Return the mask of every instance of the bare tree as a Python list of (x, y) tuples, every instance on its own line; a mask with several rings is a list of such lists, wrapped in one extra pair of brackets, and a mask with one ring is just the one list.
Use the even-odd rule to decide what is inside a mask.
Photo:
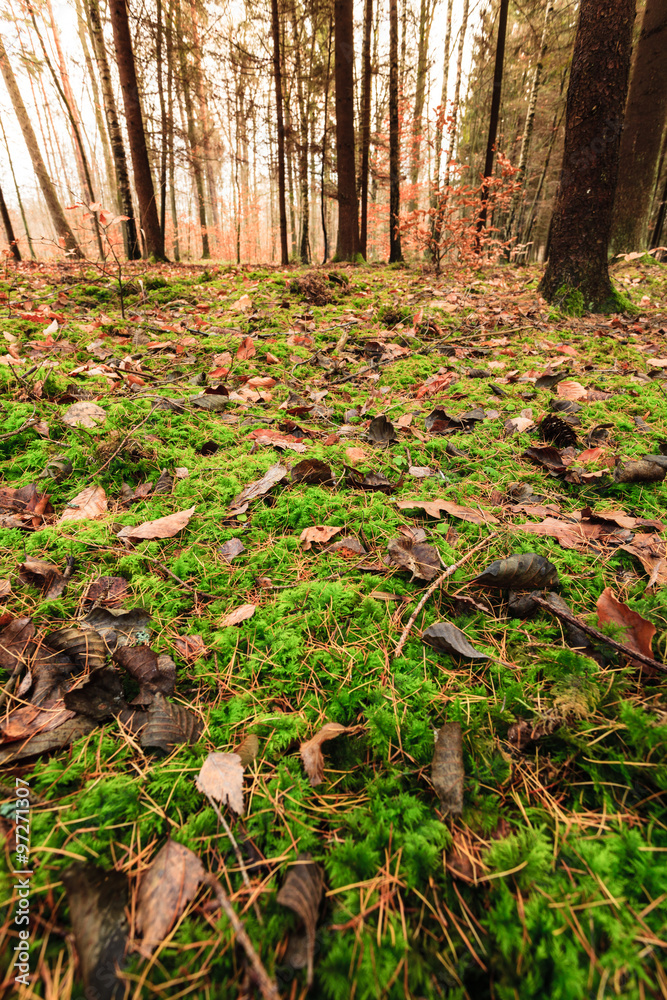
[(399, 119), (399, 74), (398, 51), (398, 19), (397, 0), (390, 0), (390, 43), (389, 66), (389, 124), (390, 128), (389, 143), (390, 202), (389, 209), (389, 233), (390, 245), (389, 262), (394, 264), (403, 260), (399, 227), (400, 195), (400, 150)]
[(287, 240), (287, 221), (285, 197), (285, 134), (282, 83), (282, 75), (280, 33), (280, 20), (278, 4), (278, 0), (271, 0), (273, 48), (273, 70), (276, 99), (277, 145), (278, 191), (278, 199), (280, 230), (281, 254), (281, 263), (285, 265), (289, 264), (289, 256)]
[(355, 261), (359, 253), (358, 201), (356, 187), (354, 112), (354, 41), (353, 0), (335, 0), (335, 75), (336, 97), (336, 144), (339, 220), (336, 260)]

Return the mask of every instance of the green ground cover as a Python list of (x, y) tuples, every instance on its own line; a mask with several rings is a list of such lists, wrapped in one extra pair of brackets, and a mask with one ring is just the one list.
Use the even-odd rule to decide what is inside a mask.
[[(90, 609), (87, 587), (100, 576), (120, 576), (129, 583), (122, 606), (150, 614), (150, 648), (176, 661), (175, 703), (188, 708), (201, 723), (201, 736), (161, 754), (146, 749), (130, 724), (104, 717), (70, 745), (35, 758), (3, 736), (4, 954), (15, 945), (12, 802), (14, 775), (26, 778), (32, 793), (31, 980), (18, 997), (70, 1000), (82, 996), (82, 968), (62, 875), (72, 863), (88, 862), (127, 877), (129, 945), (117, 996), (226, 998), (259, 995), (229, 922), (205, 887), (198, 890), (149, 959), (141, 955), (135, 917), (139, 883), (168, 837), (190, 848), (220, 881), (281, 996), (330, 998), (638, 998), (667, 996), (666, 677), (597, 645), (594, 658), (568, 647), (562, 622), (544, 613), (514, 618), (503, 596), (469, 584), (493, 560), (534, 551), (557, 567), (561, 596), (582, 622), (598, 626), (596, 603), (605, 589), (656, 628), (651, 654), (663, 663), (667, 652), (667, 590), (614, 537), (570, 547), (517, 529), (545, 516), (513, 510), (512, 502), (550, 505), (563, 522), (588, 508), (658, 521), (666, 515), (664, 482), (614, 482), (614, 465), (667, 451), (665, 339), (666, 266), (642, 262), (615, 267), (616, 285), (636, 309), (616, 317), (570, 316), (536, 299), (536, 270), (506, 267), (434, 277), (416, 270), (357, 267), (317, 270), (179, 266), (126, 268), (123, 321), (115, 283), (85, 268), (23, 265), (0, 281), (0, 312), (7, 353), (0, 361), (0, 488), (36, 486), (48, 493), (55, 515), (20, 524), (10, 503), (0, 523), (0, 578), (6, 580), (2, 624), (29, 617), (40, 635), (77, 623)], [(567, 380), (602, 398), (580, 399), (573, 483), (524, 457)], [(489, 539), (424, 605), (399, 657), (393, 651), (427, 583), (386, 562), (388, 541), (419, 528), (447, 566)], [(244, 815), (225, 812), (244, 857), (246, 881), (223, 824), (194, 782), (208, 752), (245, 748), (256, 737), (244, 771)], [(308, 990), (297, 917), (276, 898), (290, 868), (304, 851), (321, 867), (325, 886), (315, 933), (314, 982)], [(465, 777), (463, 812), (448, 814), (430, 780), (435, 733), (445, 723), (461, 723)], [(327, 462), (336, 481), (316, 484), (286, 478), (234, 517), (234, 498), (277, 463), (289, 468), (305, 458)], [(453, 621), (488, 660), (468, 662), (425, 646), (420, 632), (442, 620)], [(329, 721), (353, 729), (324, 744), (325, 781), (311, 786), (298, 749)], [(172, 537), (122, 544), (118, 530), (195, 507), (187, 526)], [(29, 558), (72, 569), (63, 594), (51, 600), (18, 569)], [(56, 523), (70, 501), (90, 486), (103, 487), (109, 508), (95, 519)], [(318, 525), (338, 527), (365, 547), (362, 556), (321, 544), (304, 549), (301, 532)], [(486, 416), (451, 434), (430, 433), (424, 419), (436, 408), (458, 416), (479, 407)], [(476, 510), (481, 523), (397, 506), (403, 500), (446, 501)], [(70, 426), (61, 419), (76, 401), (94, 402), (106, 412), (97, 428)], [(123, 484), (155, 483), (165, 469), (169, 488), (122, 505)], [(354, 487), (348, 469), (384, 474), (397, 488), (387, 492)], [(383, 412), (393, 423), (397, 439), (382, 445), (368, 441), (368, 421)], [(290, 435), (307, 450), (282, 452), (250, 435), (260, 430)], [(222, 383), (230, 394), (214, 412), (192, 398)], [(256, 610), (238, 625), (225, 625), (226, 615), (248, 603)], [(5, 696), (3, 723), (32, 696)], [(219, 549), (233, 538), (245, 547), (230, 563)], [(513, 434), (506, 421), (528, 415), (535, 425)], [(631, 633), (613, 622), (603, 629), (625, 644)], [(124, 677), (126, 700), (139, 689)]]

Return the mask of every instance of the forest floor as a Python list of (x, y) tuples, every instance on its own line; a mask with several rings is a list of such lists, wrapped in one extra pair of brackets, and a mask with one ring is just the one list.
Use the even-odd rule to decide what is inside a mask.
[[(614, 281), (635, 308), (614, 317), (569, 315), (537, 297), (538, 269), (504, 266), (435, 276), (405, 267), (264, 268), (174, 265), (126, 267), (122, 319), (117, 284), (86, 265), (28, 264), (6, 268), (0, 284), (1, 334), (0, 633), (3, 895), (2, 955), (15, 954), (22, 903), (14, 870), (30, 870), (30, 985), (17, 985), (17, 997), (68, 1000), (88, 996), (236, 998), (279, 995), (325, 999), (667, 997), (667, 710), (663, 664), (667, 657), (667, 516), (667, 267), (646, 259), (614, 266)], [(580, 621), (659, 664), (633, 659), (567, 623), (568, 611)], [(15, 802), (30, 789), (30, 856)], [(422, 595), (437, 581), (398, 654), (396, 648)], [(1, 991), (11, 996), (17, 970), (8, 959)], [(230, 925), (230, 902), (248, 937)], [(529, 595), (547, 597), (559, 618)]]

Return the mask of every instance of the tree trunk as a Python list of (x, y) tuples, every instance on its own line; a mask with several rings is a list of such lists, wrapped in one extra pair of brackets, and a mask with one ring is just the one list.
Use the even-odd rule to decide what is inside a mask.
[[(172, 222), (172, 240), (173, 256), (175, 261), (180, 261), (180, 247), (175, 185), (174, 132), (174, 90), (173, 86), (174, 70), (173, 35), (173, 15), (174, 0), (169, 0), (169, 8), (167, 16), (166, 29), (167, 88), (167, 135), (165, 140), (167, 147), (167, 159), (170, 211)], [(162, 230), (164, 236), (164, 226)]]
[(447, 188), (450, 182), (451, 170), (451, 163), (453, 158), (456, 142), (456, 134), (460, 101), (460, 97), (462, 73), (462, 63), (469, 10), (469, 0), (464, 0), (462, 19), (459, 35), (459, 41), (453, 103), (451, 115), (451, 134), (447, 154), (443, 186)]
[[(294, 44), (295, 64), (295, 72), (297, 88), (297, 101), (299, 116), (299, 146), (298, 151), (299, 189), (301, 224), (299, 258), (303, 264), (309, 264), (309, 196), (308, 173), (308, 115), (304, 98), (303, 79), (301, 57), (301, 48), (302, 40), (297, 17), (296, 4), (293, 0), (291, 8), (292, 30)], [(314, 44), (316, 31), (311, 36)]]
[(76, 0), (77, 29), (90, 82), (96, 123), (101, 142), (107, 183), (111, 197), (111, 204), (117, 214), (121, 214), (121, 208), (108, 135), (102, 111), (102, 102), (90, 52), (87, 36), (88, 29), (82, 4), (82, 0)]
[(647, 0), (639, 39), (633, 56), (629, 90), (621, 141), (618, 183), (615, 194), (611, 244), (615, 252), (639, 251), (648, 247), (649, 221), (657, 177), (663, 133), (667, 119), (667, 0)]
[(0, 215), (2, 219), (11, 255), (17, 262), (21, 260), (21, 256), (17, 241), (14, 233), (12, 224), (1, 188), (0, 189)]
[(40, 185), (54, 228), (66, 251), (72, 256), (82, 258), (83, 254), (65, 217), (54, 187), (47, 170), (33, 129), (1, 37), (0, 38), (0, 68), (31, 159), (34, 171)]
[(400, 196), (400, 146), (399, 123), (399, 75), (398, 52), (398, 17), (397, 0), (390, 0), (389, 109), (389, 174), (390, 194), (389, 217), (389, 239), (390, 245), (389, 262), (393, 263), (403, 261), (399, 228)]
[(123, 139), (117, 112), (116, 104), (104, 38), (99, 7), (99, 0), (84, 0), (88, 16), (88, 23), (99, 73), (106, 120), (116, 175), (116, 180), (122, 215), (127, 216), (127, 221), (122, 224), (126, 256), (131, 260), (139, 259), (141, 255), (133, 207), (129, 175)]
[(430, 33), (435, 7), (435, 1), (431, 7), (430, 0), (421, 0), (420, 9), (418, 50), (417, 59), (415, 96), (413, 112), (410, 181), (413, 191), (407, 207), (408, 212), (414, 211), (418, 206), (418, 197), (416, 189), (419, 179), (421, 151), (422, 127), (422, 118), (425, 101), (426, 80), (429, 66), (428, 61), (428, 54)]
[(156, 0), (156, 62), (155, 71), (156, 75), (161, 126), (161, 138), (160, 161), (158, 185), (159, 191), (159, 221), (163, 244), (165, 239), (167, 180), (167, 161), (168, 157), (167, 144), (168, 129), (167, 124), (167, 111), (164, 90), (163, 67), (163, 7), (162, 0)]
[(140, 105), (135, 63), (130, 32), (126, 0), (109, 0), (109, 12), (112, 25), (117, 63), (125, 110), (129, 143), (131, 152), (135, 185), (140, 211), (141, 224), (145, 235), (147, 253), (157, 260), (165, 260), (164, 243), (160, 227)]
[[(492, 177), (496, 141), (497, 137), (502, 87), (504, 56), (509, 0), (500, 0), (498, 32), (496, 47), (492, 97), (485, 161), (483, 173), (483, 179)], [(477, 221), (477, 231), (481, 232), (486, 226), (489, 189), (484, 180), (482, 185), (480, 214)]]
[(280, 22), (278, 4), (278, 0), (271, 0), (273, 48), (273, 71), (276, 96), (278, 191), (278, 202), (280, 225), (281, 262), (283, 266), (289, 264), (289, 257), (287, 239), (287, 219), (285, 197), (285, 133), (283, 107), (281, 54), (280, 37)]
[(371, 42), (373, 11), (373, 0), (365, 0), (363, 44), (362, 49), (362, 82), (361, 105), (361, 157), (360, 176), (361, 210), (360, 237), (360, 252), (367, 258), (368, 204), (368, 193), (371, 123), (371, 95), (372, 77)]
[(515, 177), (516, 189), (511, 202), (506, 228), (507, 235), (511, 237), (516, 235), (516, 228), (515, 224), (517, 210), (524, 188), (527, 163), (534, 124), (538, 93), (542, 78), (543, 64), (547, 49), (548, 30), (554, 5), (554, 0), (547, 0), (542, 34), (539, 53), (533, 76), (521, 144), (519, 161), (517, 173)]
[(323, 265), (328, 260), (329, 252), (328, 233), (326, 219), (326, 207), (325, 184), (326, 160), (328, 129), (328, 116), (331, 62), (331, 50), (333, 19), (332, 11), (330, 15), (327, 36), (327, 65), (324, 94), (324, 123), (322, 145), (321, 170), (321, 219), (323, 234)]
[(659, 245), (664, 224), (667, 207), (667, 176), (666, 178), (662, 193), (662, 197), (651, 238), (651, 249), (657, 248)]
[(437, 201), (437, 194), (440, 182), (440, 164), (442, 153), (443, 137), (447, 116), (448, 85), (450, 54), (452, 17), (453, 0), (448, 0), (447, 8), (443, 63), (443, 76), (440, 109), (436, 121), (434, 163), (434, 176), (431, 207), (435, 208)]
[(608, 248), (618, 167), (623, 114), (627, 92), (635, 9), (634, 0), (582, 0), (575, 42), (568, 90), (563, 161), (552, 221), (548, 264), (539, 287), (545, 298), (552, 302), (562, 297), (565, 289), (577, 289), (583, 297), (585, 307), (591, 311), (607, 311), (615, 306), (615, 298), (608, 271)]
[(30, 232), (28, 226), (24, 207), (16, 177), (9, 147), (1, 116), (0, 117), (0, 129), (2, 133), (3, 140), (7, 154), (8, 161), (17, 198), (20, 213), (30, 251), (31, 259), (35, 260), (36, 257)]
[(353, 0), (335, 0), (335, 41), (336, 143), (339, 219), (336, 260), (355, 261), (359, 253), (358, 204), (356, 186), (355, 136), (354, 129), (354, 45)]
[(181, 75), (181, 89), (185, 108), (188, 142), (197, 200), (202, 244), (202, 259), (210, 259), (210, 253), (205, 202), (205, 193), (201, 158), (196, 125), (193, 110), (190, 86), (190, 67), (187, 61), (186, 47), (181, 26), (180, 3), (176, 5), (176, 31), (179, 42), (179, 52)]

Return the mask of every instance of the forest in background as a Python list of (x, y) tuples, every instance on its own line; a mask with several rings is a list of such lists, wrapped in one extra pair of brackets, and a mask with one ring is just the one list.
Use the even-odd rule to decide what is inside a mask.
[[(82, 0), (69, 4), (6, 2), (0, 29), (3, 80), (0, 159), (6, 218), (22, 255), (44, 257), (77, 245), (86, 257), (124, 255), (248, 262), (281, 260), (281, 173), (283, 178), (288, 259), (314, 263), (336, 255), (340, 203), (351, 197), (359, 204), (359, 252), (370, 261), (389, 256), (391, 179), (398, 201), (403, 254), (410, 260), (433, 257), (422, 237), (443, 190), (448, 192), (453, 237), (446, 251), (456, 253), (456, 228), (451, 215), (469, 217), (475, 210), (470, 197), (489, 166), (490, 134), (495, 129), (491, 167), (504, 193), (487, 219), (498, 237), (522, 248), (514, 256), (543, 260), (562, 160), (566, 97), (579, 5), (561, 0), (453, 4), (453, 0), (368, 0), (354, 5), (348, 0), (276, 0), (270, 5), (242, 2), (212, 4), (194, 0), (153, 0), (143, 5)], [(664, 217), (666, 95), (648, 87), (633, 68), (628, 109), (630, 115), (633, 82), (644, 87), (633, 109), (635, 131), (662, 136), (652, 156), (650, 184), (637, 181), (637, 146), (621, 154), (619, 186), (634, 189), (626, 214), (636, 218), (638, 196), (644, 233), (627, 233), (617, 219), (612, 249), (624, 252), (658, 246)], [(635, 44), (645, 16), (665, 24), (665, 3), (651, 0), (636, 13)], [(351, 56), (350, 92), (337, 75), (336, 46)], [(397, 138), (397, 163), (389, 162), (392, 126)], [(137, 163), (135, 146), (144, 139), (145, 164)], [(492, 104), (493, 86), (501, 92), (494, 125)], [(340, 159), (351, 145), (352, 164)], [(501, 28), (505, 38), (498, 71)]]

